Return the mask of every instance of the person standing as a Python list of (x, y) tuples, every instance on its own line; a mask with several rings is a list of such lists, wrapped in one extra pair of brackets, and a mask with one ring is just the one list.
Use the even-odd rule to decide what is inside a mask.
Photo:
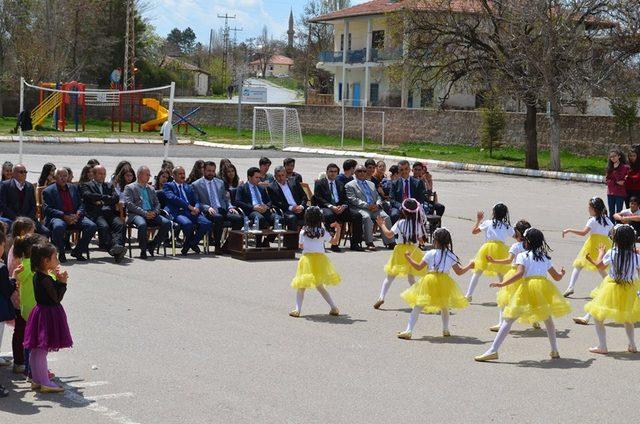
[(609, 215), (612, 220), (614, 214), (622, 211), (627, 195), (625, 184), (627, 175), (629, 171), (629, 167), (626, 163), (626, 159), (620, 150), (615, 149), (610, 151), (609, 155), (609, 159), (606, 170), (607, 196)]
[(81, 229), (81, 237), (70, 254), (79, 261), (87, 261), (82, 252), (88, 252), (89, 244), (97, 229), (97, 225), (85, 216), (85, 209), (82, 203), (77, 185), (67, 183), (68, 171), (63, 168), (55, 170), (55, 183), (46, 188), (43, 192), (43, 207), (45, 218), (45, 225), (49, 226), (51, 233), (51, 238), (58, 251), (59, 260), (62, 264), (67, 261), (64, 250), (66, 238), (65, 236), (67, 229)]
[(124, 223), (120, 217), (116, 206), (119, 202), (119, 197), (112, 184), (105, 181), (107, 173), (105, 167), (101, 165), (96, 165), (93, 169), (93, 180), (80, 185), (80, 192), (85, 206), (86, 214), (92, 221), (96, 223), (98, 230), (99, 244), (113, 257), (116, 263), (120, 262), (124, 256), (126, 250), (124, 246), (124, 235), (125, 227)]
[(640, 198), (640, 145), (635, 145), (628, 154), (628, 160), (629, 170), (625, 179), (625, 188), (627, 197), (626, 202), (627, 208), (630, 208), (631, 197)]
[(223, 181), (215, 177), (216, 173), (216, 166), (215, 162), (207, 161), (204, 166), (204, 176), (192, 184), (192, 187), (202, 208), (202, 212), (207, 219), (213, 223), (214, 246), (217, 251), (221, 248), (221, 241), (223, 229), (225, 221), (228, 221), (234, 231), (242, 228), (243, 220), (239, 213), (230, 203), (225, 190)]

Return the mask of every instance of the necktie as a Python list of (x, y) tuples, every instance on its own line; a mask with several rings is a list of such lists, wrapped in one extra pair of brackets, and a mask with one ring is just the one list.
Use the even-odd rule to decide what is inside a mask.
[(408, 180), (404, 180), (403, 198), (403, 200), (407, 200), (405, 199), (409, 198), (409, 187)]
[(212, 204), (213, 208), (219, 209), (220, 205), (215, 186), (215, 182), (213, 180), (208, 183), (209, 190), (209, 194)]
[(334, 183), (332, 180), (330, 183), (330, 188), (332, 200), (335, 203), (337, 203), (337, 201), (336, 197), (334, 193)]
[(252, 185), (252, 190), (254, 193), (254, 194), (257, 204), (262, 204), (262, 199), (259, 191), (255, 185)]
[(183, 185), (181, 183), (179, 186), (180, 195), (185, 202), (188, 202), (186, 195), (183, 189)]
[(361, 181), (361, 185), (365, 194), (367, 202), (367, 203), (372, 204), (373, 202), (373, 197), (372, 197), (370, 189), (366, 181)]
[(101, 183), (99, 183), (98, 186), (98, 190), (101, 195), (103, 194), (103, 188)]

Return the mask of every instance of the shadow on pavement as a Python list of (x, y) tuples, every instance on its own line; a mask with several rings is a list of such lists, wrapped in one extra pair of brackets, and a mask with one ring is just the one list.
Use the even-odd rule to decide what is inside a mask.
[[(544, 328), (538, 329), (529, 328), (525, 330), (511, 330), (509, 334), (517, 338), (547, 338), (547, 332)], [(569, 338), (570, 329), (566, 329), (562, 330), (556, 330), (556, 337), (564, 339)]]
[(479, 339), (475, 337), (453, 335), (449, 337), (422, 336), (424, 337), (417, 339), (413, 340), (420, 341), (425, 341), (430, 343), (439, 344), (461, 344), (478, 345), (482, 345), (487, 344), (492, 342), (491, 340), (485, 341)]
[(595, 360), (594, 357), (585, 361), (573, 358), (560, 358), (558, 359), (551, 359), (540, 361), (526, 360), (518, 362), (501, 362), (504, 364), (509, 364), (527, 368), (554, 369), (581, 369), (590, 367)]
[(367, 322), (367, 320), (361, 319), (353, 319), (348, 315), (341, 315), (336, 317), (324, 314), (319, 315), (304, 315), (300, 317), (304, 319), (310, 321), (323, 323), (345, 325), (351, 325), (355, 323), (362, 322)]
[(640, 361), (640, 354), (638, 353), (622, 352), (612, 352), (610, 351), (606, 356), (617, 360), (628, 361)]

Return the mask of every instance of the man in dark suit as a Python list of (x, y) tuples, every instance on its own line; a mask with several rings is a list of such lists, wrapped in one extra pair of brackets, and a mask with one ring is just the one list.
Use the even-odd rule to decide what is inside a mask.
[(287, 178), (292, 184), (296, 183), (301, 184), (303, 180), (301, 175), (295, 171), (295, 159), (291, 158), (285, 158), (283, 161), (283, 165), (285, 169)]
[(435, 214), (439, 216), (443, 216), (445, 210), (445, 206), (439, 203), (437, 193), (433, 193), (433, 180), (425, 165), (421, 162), (415, 162), (413, 165), (413, 177), (422, 181), (425, 186), (425, 201), (424, 206), (427, 214)]
[(126, 250), (124, 246), (124, 234), (125, 226), (116, 207), (119, 202), (119, 195), (116, 193), (112, 184), (105, 181), (106, 177), (106, 169), (101, 165), (96, 165), (93, 169), (93, 180), (89, 182), (80, 185), (80, 191), (85, 207), (86, 216), (92, 220), (97, 225), (99, 241), (100, 246), (108, 251), (111, 256), (114, 257), (116, 263), (121, 262)]
[[(238, 188), (236, 194), (235, 205), (241, 209), (251, 222), (255, 222), (256, 219), (259, 220), (259, 229), (265, 229), (273, 225), (274, 219), (272, 212), (272, 202), (266, 190), (260, 186), (261, 173), (257, 167), (250, 167), (247, 172), (247, 182)], [(263, 243), (261, 237), (257, 237), (257, 243), (263, 247), (269, 247), (269, 241), (276, 238), (270, 235)]]
[(420, 180), (411, 176), (411, 168), (409, 162), (405, 160), (401, 160), (398, 164), (400, 178), (393, 183), (390, 194), (391, 208), (391, 220), (394, 224), (400, 218), (401, 214), (402, 202), (408, 198), (413, 198), (421, 204), (426, 203), (426, 190), (423, 181)]
[(214, 237), (214, 247), (218, 250), (220, 246), (223, 229), (226, 221), (234, 231), (242, 228), (243, 222), (243, 218), (235, 208), (230, 203), (225, 190), (223, 181), (215, 177), (216, 173), (216, 164), (210, 160), (204, 164), (204, 173), (203, 177), (195, 181), (192, 185), (194, 191), (202, 208), (202, 212), (206, 218), (212, 221)]
[(2, 182), (0, 190), (0, 203), (2, 206), (2, 213), (3, 217), (10, 221), (14, 221), (17, 217), (22, 216), (32, 219), (36, 225), (36, 231), (44, 236), (49, 237), (50, 231), (38, 221), (36, 213), (35, 187), (29, 182), (25, 180), (28, 172), (26, 168), (23, 164), (18, 164), (14, 166), (13, 178)]
[(66, 229), (81, 229), (81, 236), (71, 253), (79, 262), (88, 260), (81, 253), (88, 251), (89, 244), (97, 229), (97, 225), (85, 216), (85, 212), (77, 186), (73, 184), (68, 184), (68, 171), (62, 167), (55, 171), (55, 183), (46, 188), (43, 192), (43, 207), (45, 218), (45, 224), (49, 227), (53, 244), (57, 247), (59, 254), (59, 260), (62, 264), (66, 261), (65, 251)]
[(274, 207), (282, 213), (284, 223), (289, 230), (297, 231), (299, 225), (304, 224), (304, 215), (306, 210), (308, 199), (300, 184), (294, 179), (288, 179), (284, 166), (279, 166), (274, 169), (275, 181), (269, 185), (267, 191)]
[[(358, 251), (364, 251), (361, 245), (363, 232), (362, 221), (362, 216), (358, 213), (354, 213), (350, 210), (344, 186), (337, 178), (339, 172), (339, 168), (336, 164), (332, 163), (326, 167), (326, 178), (315, 181), (313, 200), (313, 204), (321, 208), (324, 219), (325, 227), (329, 228), (332, 223), (337, 221), (341, 223), (350, 222), (352, 231), (351, 238), (351, 250)], [(340, 251), (339, 245), (330, 247), (334, 251)]]
[(201, 253), (198, 245), (205, 235), (209, 234), (212, 228), (212, 223), (201, 212), (201, 205), (191, 186), (185, 182), (186, 178), (185, 168), (177, 167), (173, 169), (173, 175), (174, 181), (166, 183), (163, 187), (163, 191), (166, 196), (167, 204), (166, 208), (173, 218), (173, 220), (179, 224), (185, 236), (185, 240), (181, 252), (183, 256), (187, 255), (190, 248), (197, 254)]

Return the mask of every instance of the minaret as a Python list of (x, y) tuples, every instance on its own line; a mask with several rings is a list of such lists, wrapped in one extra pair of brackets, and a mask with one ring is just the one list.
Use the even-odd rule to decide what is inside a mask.
[(294, 26), (294, 20), (292, 8), (290, 13), (289, 20), (289, 28), (287, 32), (288, 36), (288, 49), (290, 52), (293, 48), (294, 44), (294, 37), (295, 33)]

